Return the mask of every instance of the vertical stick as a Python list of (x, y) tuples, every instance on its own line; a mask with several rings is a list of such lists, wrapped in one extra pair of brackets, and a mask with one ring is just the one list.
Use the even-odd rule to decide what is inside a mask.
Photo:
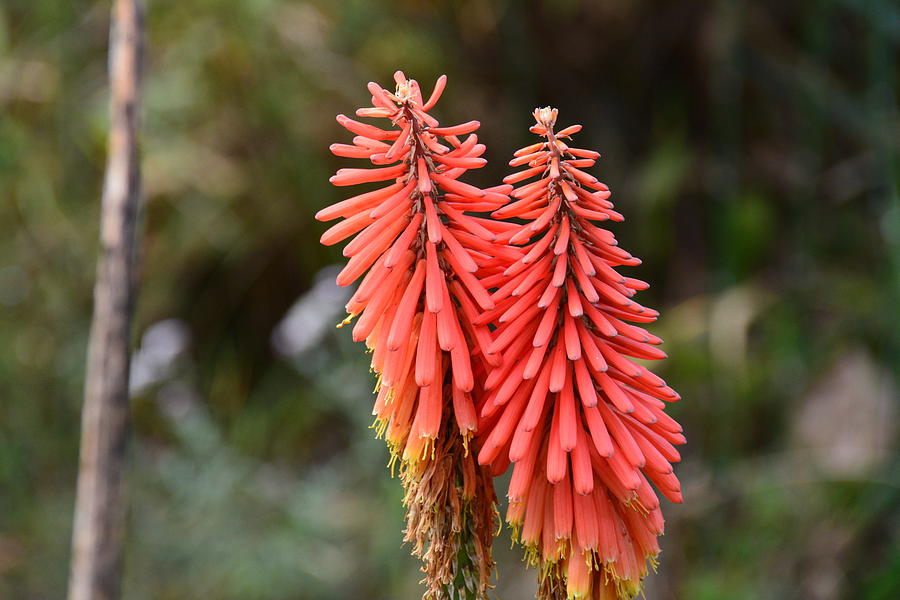
[(142, 38), (142, 18), (138, 0), (114, 0), (109, 47), (109, 76), (111, 92), (111, 126), (101, 211), (101, 245), (94, 291), (94, 310), (89, 342), (74, 525), (69, 600), (114, 600), (119, 597), (125, 513), (123, 476), (128, 426), (128, 389), (130, 332), (135, 292), (134, 263), (140, 184), (137, 150), (137, 120)]

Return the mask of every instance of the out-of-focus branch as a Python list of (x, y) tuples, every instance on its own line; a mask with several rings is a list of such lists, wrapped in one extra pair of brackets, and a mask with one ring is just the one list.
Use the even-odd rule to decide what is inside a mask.
[(101, 243), (94, 294), (94, 309), (88, 352), (77, 493), (74, 521), (69, 600), (112, 600), (119, 597), (124, 529), (124, 467), (128, 426), (128, 386), (131, 322), (136, 289), (134, 262), (140, 193), (140, 181), (137, 148), (137, 120), (142, 47), (142, 15), (138, 0), (115, 0), (112, 11), (109, 50), (109, 76), (111, 92), (111, 126), (101, 212)]

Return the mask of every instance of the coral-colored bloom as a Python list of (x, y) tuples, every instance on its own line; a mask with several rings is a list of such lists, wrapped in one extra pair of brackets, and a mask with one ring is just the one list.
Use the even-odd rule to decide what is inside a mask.
[[(504, 181), (520, 184), (511, 194), (515, 200), (492, 213), (495, 218), (517, 217), (527, 222), (500, 236), (498, 242), (526, 244), (501, 272), (483, 279), (497, 290), (491, 296), (497, 307), (486, 311), (479, 322), (497, 326), (487, 354), (503, 357), (484, 382), (487, 393), (479, 404), (482, 421), (479, 433), (479, 461), (498, 472), (515, 463), (508, 493), (510, 504), (507, 519), (516, 529), (533, 562), (541, 566), (541, 598), (631, 598), (660, 550), (656, 538), (663, 533), (663, 517), (650, 481), (670, 501), (681, 502), (680, 486), (670, 464), (681, 459), (674, 445), (684, 443), (681, 427), (663, 411), (665, 404), (680, 397), (658, 377), (627, 357), (655, 360), (666, 356), (657, 346), (662, 341), (633, 323), (654, 322), (657, 312), (639, 305), (631, 297), (648, 284), (620, 275), (614, 267), (640, 264), (639, 260), (617, 246), (614, 236), (593, 222), (623, 219), (613, 208), (608, 187), (581, 169), (593, 166), (597, 152), (569, 147), (563, 140), (582, 129), (577, 124), (554, 133), (557, 111), (537, 108), (531, 130), (545, 140), (517, 151), (510, 165), (526, 167)], [(537, 181), (520, 183), (536, 175)]]
[[(372, 182), (390, 182), (380, 189), (355, 196), (318, 212), (319, 221), (345, 217), (322, 235), (322, 243), (330, 245), (358, 233), (342, 252), (350, 261), (337, 277), (339, 285), (349, 285), (369, 271), (346, 307), (351, 319), (360, 316), (353, 330), (354, 341), (364, 341), (373, 352), (372, 368), (380, 377), (375, 413), (390, 445), (408, 461), (419, 461), (438, 435), (443, 409), (444, 372), (451, 372), (456, 421), (463, 436), (470, 436), (477, 426), (471, 394), (474, 388), (473, 355), (483, 360), (490, 337), (486, 325), (473, 326), (471, 316), (494, 305), (476, 275), (480, 264), (490, 259), (479, 250), (506, 229), (492, 221), (464, 214), (468, 210), (493, 210), (506, 203), (509, 185), (483, 191), (458, 180), (469, 169), (484, 166), (484, 147), (473, 133), (479, 126), (477, 120), (453, 127), (443, 127), (427, 112), (437, 101), (446, 80), (441, 77), (429, 101), (424, 101), (417, 83), (398, 72), (396, 95), (370, 82), (373, 107), (357, 110), (359, 116), (388, 118), (393, 129), (383, 129), (339, 115), (336, 120), (355, 135), (352, 145), (335, 144), (330, 147), (335, 155), (368, 159), (377, 169), (341, 169), (329, 181), (338, 186)], [(457, 136), (469, 134), (462, 142)]]
[(337, 278), (339, 285), (349, 285), (366, 274), (346, 307), (351, 319), (359, 317), (353, 329), (353, 340), (364, 341), (372, 352), (372, 368), (377, 375), (376, 428), (384, 435), (395, 458), (400, 457), (408, 511), (407, 539), (415, 543), (414, 552), (424, 558), (430, 596), (436, 597), (459, 576), (458, 549), (464, 548), (475, 568), (475, 592), (483, 595), (492, 565), (489, 549), (494, 512), (492, 483), (468, 452), (467, 442), (477, 428), (475, 377), (500, 359), (486, 353), (492, 339), (486, 324), (474, 325), (478, 313), (495, 307), (479, 278), (481, 270), (497, 262), (484, 252), (497, 237), (510, 228), (505, 224), (465, 214), (469, 210), (491, 211), (508, 202), (509, 184), (483, 190), (458, 180), (469, 169), (482, 167), (484, 147), (473, 133), (480, 125), (475, 121), (444, 128), (428, 113), (442, 93), (446, 78), (441, 76), (429, 100), (424, 100), (418, 83), (397, 71), (395, 94), (371, 82), (372, 107), (357, 110), (357, 116), (389, 119), (388, 128), (380, 128), (339, 115), (336, 120), (355, 135), (352, 144), (334, 144), (330, 149), (338, 156), (366, 159), (377, 168), (340, 169), (330, 182), (338, 186), (384, 181), (384, 187), (349, 198), (317, 213), (318, 220), (345, 219), (322, 234), (322, 243), (330, 245), (357, 234), (342, 253), (350, 259)]

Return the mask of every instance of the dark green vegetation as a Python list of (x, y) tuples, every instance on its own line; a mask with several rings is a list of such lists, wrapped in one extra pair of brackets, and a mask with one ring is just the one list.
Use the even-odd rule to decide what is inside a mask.
[[(398, 67), (429, 89), (440, 72), (451, 78), (435, 114), (447, 124), (479, 118), (490, 164), (469, 181), (489, 186), (505, 174), (510, 152), (528, 142), (531, 109), (557, 105), (562, 124), (585, 124), (579, 143), (605, 155), (593, 172), (609, 185), (626, 223), (612, 226), (622, 246), (646, 261), (628, 273), (654, 284), (641, 301), (663, 311), (652, 331), (665, 339), (670, 358), (658, 370), (685, 398), (672, 412), (685, 427), (684, 506), (665, 506), (669, 526), (660, 575), (651, 578), (647, 596), (655, 600), (900, 598), (900, 523), (896, 428), (900, 345), (900, 123), (897, 110), (900, 9), (889, 0), (622, 2), (211, 1), (150, 1), (143, 138), (146, 201), (138, 318), (126, 597), (130, 599), (415, 598), (418, 594), (415, 563), (401, 546), (400, 484), (386, 475), (387, 452), (369, 429), (371, 401), (366, 357), (334, 323), (343, 317), (327, 265), (341, 261), (340, 249), (319, 247), (314, 211), (342, 197), (326, 178), (346, 161), (329, 156), (327, 144), (348, 139), (332, 117), (367, 102), (366, 81), (387, 82)], [(5, 0), (0, 8), (0, 598), (60, 598), (65, 588), (85, 351), (90, 312), (107, 116), (105, 77), (108, 6), (106, 2)], [(503, 598), (530, 597), (534, 574), (517, 573), (502, 535), (495, 547), (504, 567)], [(277, 328), (299, 297), (305, 299), (285, 330)]]

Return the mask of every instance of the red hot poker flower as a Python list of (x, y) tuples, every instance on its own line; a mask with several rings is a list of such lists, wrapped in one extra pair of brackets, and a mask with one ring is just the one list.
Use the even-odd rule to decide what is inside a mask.
[(472, 325), (472, 315), (495, 306), (477, 277), (479, 267), (490, 260), (482, 251), (506, 228), (492, 221), (464, 214), (468, 210), (494, 210), (506, 202), (510, 185), (482, 190), (458, 180), (467, 170), (484, 166), (484, 147), (473, 133), (480, 125), (475, 121), (444, 128), (427, 111), (435, 105), (447, 79), (441, 76), (431, 97), (424, 102), (418, 83), (397, 72), (397, 93), (391, 94), (373, 82), (369, 84), (374, 107), (357, 110), (359, 116), (388, 118), (394, 129), (383, 129), (339, 115), (336, 120), (355, 135), (352, 144), (333, 144), (330, 149), (338, 156), (368, 159), (377, 169), (342, 168), (329, 181), (338, 186), (381, 181), (388, 185), (350, 198), (318, 212), (317, 220), (345, 219), (322, 234), (322, 244), (330, 245), (357, 234), (342, 253), (350, 259), (337, 278), (339, 285), (349, 285), (368, 272), (347, 306), (349, 320), (360, 316), (353, 329), (354, 341), (364, 341), (373, 352), (372, 368), (380, 377), (375, 413), (392, 449), (414, 463), (425, 456), (428, 445), (437, 437), (444, 407), (441, 394), (445, 370), (451, 372), (455, 414), (461, 434), (469, 437), (477, 425), (471, 394), (474, 388), (473, 355), (484, 361), (490, 335), (485, 325)]
[[(479, 277), (496, 262), (487, 252), (498, 235), (509, 230), (509, 225), (465, 214), (469, 210), (491, 211), (505, 204), (512, 186), (504, 185), (483, 190), (458, 180), (467, 170), (484, 166), (484, 147), (473, 133), (480, 125), (475, 121), (444, 128), (428, 113), (440, 96), (447, 78), (442, 76), (426, 102), (417, 82), (397, 71), (395, 94), (371, 82), (372, 107), (357, 110), (357, 116), (389, 119), (388, 128), (377, 127), (339, 115), (336, 120), (355, 135), (352, 144), (332, 144), (331, 151), (338, 156), (366, 159), (376, 167), (341, 169), (330, 180), (336, 186), (383, 182), (383, 187), (350, 198), (318, 212), (318, 220), (345, 219), (324, 232), (321, 241), (328, 246), (357, 234), (342, 252), (350, 259), (336, 279), (341, 286), (364, 278), (347, 305), (348, 322), (358, 315), (353, 331), (354, 341), (365, 341), (372, 354), (372, 368), (378, 376), (375, 428), (386, 438), (394, 459), (400, 457), (408, 511), (407, 540), (414, 542), (414, 553), (424, 559), (430, 597), (446, 597), (450, 584), (459, 579), (480, 598), (485, 594), (492, 565), (489, 548), (494, 517), (494, 495), (489, 473), (477, 466), (466, 445), (477, 426), (475, 381), (498, 357), (487, 353), (492, 338), (486, 325), (473, 323), (480, 311), (495, 308)], [(458, 577), (460, 547), (469, 555), (468, 563), (476, 568), (475, 576)]]
[[(540, 598), (632, 598), (659, 551), (657, 537), (664, 532), (659, 502), (649, 482), (671, 501), (681, 502), (680, 486), (670, 464), (681, 459), (674, 445), (684, 443), (681, 427), (663, 411), (665, 404), (680, 398), (664, 381), (627, 357), (653, 360), (666, 357), (657, 347), (662, 341), (635, 324), (655, 321), (657, 313), (636, 303), (631, 297), (648, 284), (618, 274), (614, 267), (640, 264), (639, 260), (617, 246), (614, 236), (593, 222), (623, 219), (613, 208), (608, 187), (582, 169), (592, 166), (599, 153), (567, 146), (563, 140), (582, 129), (577, 124), (555, 133), (556, 109), (537, 109), (531, 130), (545, 140), (517, 151), (510, 165), (526, 167), (503, 181), (520, 185), (512, 192), (513, 202), (492, 213), (495, 218), (521, 218), (528, 222), (500, 237), (514, 244), (524, 244), (521, 257), (508, 263), (501, 277), (489, 278), (498, 287), (491, 297), (497, 307), (484, 313), (480, 322), (497, 326), (487, 354), (503, 356), (484, 383), (488, 392), (480, 404), (479, 463), (494, 465), (494, 473), (514, 463), (508, 494), (510, 504), (507, 519), (516, 529), (533, 562), (541, 566)], [(537, 181), (521, 183), (537, 175)]]

